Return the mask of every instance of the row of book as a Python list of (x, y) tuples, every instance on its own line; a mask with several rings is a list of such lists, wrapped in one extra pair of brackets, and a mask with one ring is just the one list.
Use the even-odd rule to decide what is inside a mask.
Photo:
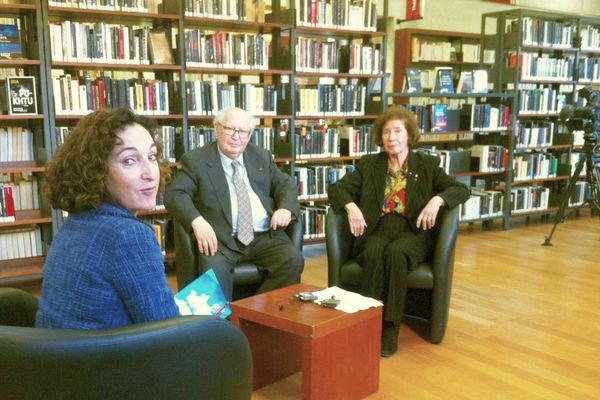
[[(0, 195), (3, 199), (2, 201), (5, 217), (10, 216), (14, 219), (14, 212), (22, 210), (39, 209), (40, 207), (38, 180), (34, 176), (29, 173), (23, 173), (19, 175), (14, 175), (10, 181), (8, 175), (1, 175), (0, 186)], [(13, 211), (9, 215), (9, 208)]]
[(294, 133), (295, 137), (295, 152), (297, 160), (346, 156), (361, 156), (367, 154), (381, 151), (381, 148), (374, 143), (373, 138), (373, 130), (371, 125), (359, 125), (355, 126), (347, 125), (338, 126), (316, 125), (298, 125)]
[(365, 114), (365, 108), (367, 88), (366, 85), (359, 83), (345, 83), (339, 84), (323, 84), (300, 87), (296, 90), (298, 110), (297, 116), (346, 116), (357, 116)]
[(560, 58), (554, 58), (546, 54), (539, 55), (536, 53), (523, 52), (518, 56), (513, 53), (507, 57), (509, 67), (516, 67), (517, 61), (521, 67), (520, 74), (520, 78), (524, 80), (568, 81), (573, 80), (573, 76), (575, 63), (575, 56), (568, 56)]
[(586, 50), (596, 50), (600, 49), (600, 30), (598, 27), (590, 25), (583, 25), (580, 29), (581, 45), (581, 49)]
[(525, 86), (518, 92), (519, 96), (519, 114), (554, 114), (559, 113), (566, 104), (566, 97), (564, 93), (561, 93), (559, 89), (555, 89), (551, 87), (546, 87), (543, 85), (536, 85), (535, 84)]
[(33, 137), (33, 133), (30, 129), (18, 126), (9, 126), (7, 127), (0, 127), (0, 162), (27, 161), (34, 160)]
[(197, 29), (185, 29), (184, 33), (185, 53), (185, 60), (188, 67), (212, 67), (219, 68), (269, 70), (269, 57), (271, 45), (270, 35), (249, 33), (223, 32), (216, 32)]
[(471, 147), (471, 170), (479, 172), (495, 172), (504, 171), (508, 165), (508, 150), (506, 147), (499, 145), (482, 145), (476, 144)]
[(360, 39), (353, 40), (351, 44), (346, 44), (346, 40), (324, 39), (299, 36), (294, 49), (296, 56), (296, 70), (299, 72), (345, 72), (359, 74), (377, 74), (382, 72), (382, 63), (381, 44), (364, 44)]
[(170, 113), (169, 96), (171, 83), (161, 80), (141, 78), (129, 79), (114, 79), (107, 75), (94, 79), (89, 76), (78, 77), (67, 74), (59, 76), (52, 76), (55, 111), (57, 115), (79, 115), (102, 109), (118, 107), (129, 107), (137, 113), (145, 115), (166, 115)]
[(600, 58), (596, 57), (582, 57), (579, 61), (579, 82), (600, 82)]
[(472, 188), (470, 198), (464, 203), (459, 205), (459, 221), (471, 221), (497, 217), (501, 217), (503, 212), (504, 196), (503, 192), (495, 190), (485, 190), (477, 188)]
[(44, 249), (42, 241), (42, 237), (40, 228), (36, 226), (0, 231), (0, 260), (8, 260), (21, 258), (41, 256), (44, 255)]
[(345, 174), (354, 171), (353, 165), (342, 165), (326, 166), (322, 165), (304, 166), (297, 165), (294, 171), (294, 176), (298, 189), (298, 200), (311, 200), (326, 199), (329, 186), (342, 178)]
[(243, 21), (258, 22), (264, 22), (265, 18), (265, 0), (260, 0), (185, 0), (184, 10), (185, 16), (192, 17), (218, 19)]
[(166, 255), (166, 248), (173, 248), (172, 244), (170, 240), (173, 236), (171, 219), (166, 217), (153, 216), (145, 221), (154, 229), (155, 236), (163, 254)]
[(320, 239), (325, 238), (325, 220), (329, 205), (325, 205), (321, 206), (305, 206), (300, 209), (304, 224), (304, 231), (303, 238), (304, 240), (313, 239)]
[(405, 107), (416, 115), (419, 129), (422, 133), (429, 132), (437, 133), (464, 130), (468, 130), (476, 132), (481, 132), (500, 131), (507, 130), (510, 125), (510, 107), (507, 105), (499, 104), (495, 105), (487, 103), (471, 104), (463, 104), (460, 110), (456, 109), (452, 109), (446, 104), (438, 103), (440, 104), (418, 105), (409, 104)]
[(550, 193), (550, 188), (539, 185), (533, 185), (531, 186), (523, 186), (513, 187), (510, 192), (511, 202), (510, 200), (511, 208), (511, 212), (514, 214), (548, 209)]
[(550, 178), (557, 176), (558, 166), (558, 158), (552, 154), (548, 153), (534, 152), (528, 152), (526, 153), (518, 153), (514, 155), (513, 162), (513, 174), (515, 182), (516, 181)]
[[(576, 24), (568, 22), (547, 20), (529, 17), (523, 17), (521, 33), (522, 35), (522, 45), (563, 48), (568, 48), (573, 47), (573, 41), (576, 30)], [(518, 32), (518, 21), (515, 21), (507, 26), (507, 32)]]
[(186, 82), (187, 87), (186, 100), (187, 98), (188, 111), (190, 115), (214, 115), (220, 110), (230, 107), (236, 107), (241, 108), (255, 115), (277, 115), (277, 93), (276, 86), (272, 84), (256, 85), (248, 83), (234, 82), (235, 83), (222, 82), (215, 80), (203, 80), (195, 79)]
[(527, 122), (519, 121), (515, 136), (515, 147), (519, 148), (536, 147), (549, 146), (553, 144), (554, 133), (555, 129), (555, 123), (551, 121), (547, 121)]
[(71, 8), (94, 9), (112, 11), (144, 13), (154, 13), (158, 12), (158, 7), (162, 2), (162, 0), (48, 0), (48, 6)]
[(341, 29), (375, 31), (377, 27), (377, 0), (294, 0), (296, 19), (296, 26), (336, 28)]
[(56, 61), (87, 62), (115, 63), (120, 64), (150, 64), (149, 34), (152, 28), (147, 26), (114, 24), (103, 22), (79, 22), (66, 20), (59, 23), (51, 23), (49, 27), (52, 59)]

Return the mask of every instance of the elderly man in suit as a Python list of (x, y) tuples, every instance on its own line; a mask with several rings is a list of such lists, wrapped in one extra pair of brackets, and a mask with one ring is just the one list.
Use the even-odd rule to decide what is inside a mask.
[(201, 271), (212, 267), (226, 295), (231, 300), (233, 282), (232, 271), (237, 262), (248, 261), (256, 264), (265, 275), (265, 279), (259, 288), (258, 294), (299, 282), (304, 263), (303, 255), (292, 243), (284, 230), (291, 220), (299, 217), (300, 209), (297, 199), (297, 188), (291, 176), (280, 171), (269, 152), (251, 143), (250, 139), (254, 128), (254, 118), (244, 110), (237, 108), (229, 108), (219, 112), (214, 119), (217, 141), (186, 153), (181, 160), (182, 167), (165, 193), (165, 205), (171, 214), (187, 227), (192, 229), (199, 245)]

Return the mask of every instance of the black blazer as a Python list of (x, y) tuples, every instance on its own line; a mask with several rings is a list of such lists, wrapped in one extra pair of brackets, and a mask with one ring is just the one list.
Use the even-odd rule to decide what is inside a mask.
[[(361, 210), (365, 219), (367, 226), (363, 235), (354, 239), (354, 249), (360, 248), (361, 241), (373, 231), (381, 215), (382, 211), (388, 166), (388, 155), (386, 151), (361, 157), (354, 172), (347, 174), (340, 180), (331, 186), (328, 194), (331, 205), (338, 212), (344, 210), (344, 206), (351, 202), (355, 202)], [(433, 196), (438, 195), (443, 198), (447, 207), (452, 208), (468, 200), (470, 193), (469, 188), (447, 175), (443, 169), (439, 167), (439, 158), (421, 152), (411, 151), (408, 158), (407, 202), (406, 207), (407, 217), (412, 231), (423, 239), (424, 245), (428, 246), (430, 231), (424, 231), (416, 227), (416, 221), (421, 211)]]
[[(228, 251), (237, 251), (238, 247), (232, 235), (233, 230), (229, 190), (216, 143), (214, 142), (184, 154), (181, 160), (182, 167), (165, 191), (165, 206), (173, 216), (189, 229), (193, 220), (202, 215), (212, 226), (219, 242), (219, 250), (227, 255)], [(292, 218), (298, 219), (300, 211), (297, 195), (297, 187), (291, 176), (280, 171), (269, 152), (249, 142), (244, 154), (245, 166), (251, 186), (270, 216), (279, 208), (286, 208), (292, 212)], [(276, 234), (286, 235), (284, 230), (277, 230)]]

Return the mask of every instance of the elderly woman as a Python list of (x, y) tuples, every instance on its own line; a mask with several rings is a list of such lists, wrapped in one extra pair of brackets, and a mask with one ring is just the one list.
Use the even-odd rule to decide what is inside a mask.
[(361, 289), (363, 295), (382, 300), (384, 304), (384, 311), (381, 356), (390, 356), (396, 353), (400, 323), (402, 319), (407, 289), (407, 276), (413, 267), (425, 260), (433, 246), (431, 232), (441, 207), (452, 208), (469, 199), (469, 189), (448, 176), (439, 165), (439, 161), (436, 157), (413, 150), (419, 139), (418, 125), (414, 115), (402, 107), (389, 109), (374, 122), (374, 141), (385, 150), (379, 153), (363, 156), (358, 163), (354, 172), (348, 174), (329, 188), (329, 197), (332, 207), (337, 211), (346, 210), (351, 232), (354, 237), (352, 251), (363, 271)]
[(151, 227), (134, 214), (141, 210), (152, 210), (156, 203), (156, 197), (168, 170), (159, 165), (161, 146), (153, 137), (154, 125), (150, 120), (136, 115), (129, 109), (121, 108), (108, 111), (97, 111), (81, 119), (50, 162), (43, 187), (44, 193), (54, 208), (68, 211), (69, 215), (54, 238), (45, 262), (41, 297), (35, 326), (48, 328), (93, 329), (112, 328), (143, 322), (175, 317), (180, 315), (164, 273), (163, 255)]

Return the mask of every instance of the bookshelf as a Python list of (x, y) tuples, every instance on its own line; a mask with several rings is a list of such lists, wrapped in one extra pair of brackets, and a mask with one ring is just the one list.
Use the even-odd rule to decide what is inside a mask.
[[(39, 0), (31, 0), (8, 4), (0, 4), (0, 24), (15, 28), (14, 32), (18, 32), (16, 38), (10, 42), (18, 47), (18, 52), (10, 51), (6, 53), (0, 46), (0, 80), (5, 82), (7, 76), (32, 76), (35, 90), (35, 106), (38, 113), (27, 115), (9, 114), (8, 108), (4, 108), (0, 116), (0, 185), (1, 189), (0, 214), (0, 285), (39, 279), (47, 246), (51, 238), (53, 225), (52, 213), (49, 207), (43, 203), (37, 194), (39, 190), (38, 183), (45, 170), (45, 162), (50, 156), (51, 149), (45, 134), (48, 130), (46, 91), (47, 87), (43, 84), (46, 72), (43, 55), (43, 42), (38, 28), (43, 24)], [(33, 96), (28, 96), (29, 100), (33, 100)]]
[[(294, 147), (292, 172), (299, 186), (299, 196), (305, 225), (304, 242), (322, 241), (325, 235), (324, 222), (328, 205), (327, 192), (328, 186), (350, 171), (354, 162), (363, 155), (377, 150), (372, 141), (372, 121), (378, 117), (386, 103), (385, 90), (387, 78), (385, 74), (386, 44), (385, 30), (381, 22), (386, 20), (388, 9), (387, 0), (380, 9), (375, 1), (366, 1), (360, 6), (341, 1), (331, 1), (331, 12), (319, 7), (328, 7), (328, 3), (321, 1), (315, 3), (317, 12), (311, 6), (311, 1), (299, 0), (294, 3), (295, 19), (290, 41), (293, 53), (290, 59), (294, 70), (294, 85), (290, 85), (291, 101), (282, 105), (287, 110), (294, 110), (289, 132)], [(335, 12), (341, 7), (345, 7), (347, 13)]]
[[(600, 51), (597, 31), (600, 21), (575, 15), (516, 9), (482, 15), (482, 58), (496, 61), (490, 71), (496, 89), (514, 91), (515, 131), (511, 139), (510, 165), (509, 178), (506, 183), (506, 190), (511, 193), (510, 215), (514, 217), (549, 214), (557, 211), (561, 195), (578, 159), (583, 156), (578, 150), (583, 132), (567, 132), (560, 120), (560, 111), (567, 104), (582, 105), (582, 99), (578, 98), (577, 90), (585, 86), (599, 82), (595, 69)], [(577, 192), (569, 206), (582, 205), (585, 189), (585, 181), (577, 184)]]
[[(434, 68), (442, 66), (451, 67), (456, 82), (461, 71), (470, 71), (480, 67), (480, 35), (472, 33), (444, 31), (413, 28), (395, 30), (394, 92), (400, 92), (404, 90), (404, 84), (406, 68), (418, 68), (421, 73), (421, 80), (424, 91), (432, 91), (435, 79)], [(396, 98), (395, 101), (401, 101), (401, 98)]]
[[(387, 4), (377, 11), (375, 1), (366, 1), (361, 8), (346, 0), (314, 2), (320, 12), (312, 11), (305, 0), (284, 3), (259, 1), (231, 3), (229, 9), (220, 2), (204, 2), (205, 9), (196, 8), (200, 3), (175, 0), (128, 2), (116, 1), (109, 6), (96, 5), (95, 1), (49, 0), (16, 0), (8, 4), (0, 4), (0, 17), (19, 19), (24, 58), (0, 60), (0, 69), (13, 68), (36, 79), (38, 115), (0, 115), (0, 127), (11, 126), (28, 127), (33, 132), (35, 156), (28, 160), (0, 161), (0, 176), (12, 178), (20, 174), (39, 178), (44, 172), (46, 163), (79, 119), (91, 111), (111, 106), (129, 105), (137, 112), (157, 121), (165, 146), (164, 156), (175, 170), (178, 158), (185, 152), (213, 140), (212, 119), (217, 110), (234, 104), (254, 113), (259, 122), (252, 141), (272, 151), (281, 168), (295, 177), (303, 167), (324, 169), (338, 165), (345, 169), (360, 157), (359, 149), (339, 151), (339, 139), (331, 150), (317, 154), (301, 153), (298, 130), (319, 124), (332, 128), (344, 126), (364, 149), (367, 124), (379, 115), (385, 103), (385, 34), (378, 25), (378, 14), (387, 17)], [(63, 214), (41, 203), (38, 208), (17, 211), (15, 221), (0, 222), (0, 234), (32, 225), (40, 228), (44, 250), (51, 243), (52, 233), (62, 224)], [(33, 257), (21, 257), (0, 261), (0, 285), (41, 278), (43, 254)], [(156, 226), (157, 235), (165, 241), (164, 252), (168, 261), (173, 259), (170, 216), (158, 202), (158, 209), (139, 215)], [(326, 180), (321, 180), (321, 197), (302, 199), (306, 214), (318, 209), (321, 214), (306, 219), (308, 227), (318, 226), (326, 200)], [(318, 60), (319, 66), (301, 66), (300, 59), (313, 63)], [(305, 241), (320, 240), (319, 235), (307, 235)], [(153, 56), (168, 60), (163, 64), (154, 62)], [(323, 69), (321, 63), (330, 63), (331, 68)], [(316, 97), (318, 105), (308, 106)], [(155, 35), (163, 45), (153, 42)]]

